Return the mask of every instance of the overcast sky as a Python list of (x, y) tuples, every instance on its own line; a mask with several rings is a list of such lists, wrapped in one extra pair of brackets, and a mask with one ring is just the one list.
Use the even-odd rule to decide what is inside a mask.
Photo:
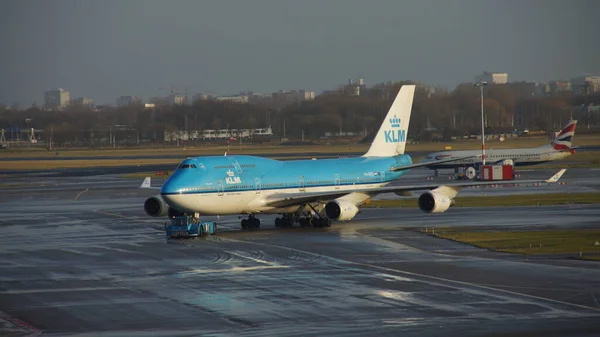
[(568, 79), (587, 73), (600, 74), (600, 0), (413, 0), (240, 0), (190, 1), (162, 0), (1, 0), (0, 5), (0, 103), (28, 106), (34, 101), (43, 104), (43, 91), (60, 86), (70, 91), (72, 97), (82, 96), (91, 97), (98, 104), (114, 104), (118, 95), (139, 95), (146, 99), (151, 96), (168, 94), (170, 85), (182, 93), (187, 85), (190, 94), (208, 92), (223, 95), (248, 90), (266, 94), (281, 89), (306, 89), (318, 92), (347, 82), (348, 78), (364, 78), (367, 85), (389, 80), (417, 80), (451, 89), (458, 83), (470, 81), (485, 70), (507, 72), (510, 81)]

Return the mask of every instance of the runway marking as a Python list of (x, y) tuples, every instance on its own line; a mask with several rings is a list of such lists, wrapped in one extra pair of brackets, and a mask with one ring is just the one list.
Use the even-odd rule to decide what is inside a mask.
[(271, 262), (270, 262), (263, 260), (242, 255), (241, 254), (229, 251), (225, 251), (226, 253), (246, 259), (259, 263), (261, 263), (271, 266), (279, 265), (277, 263)]
[(100, 210), (93, 210), (93, 212), (102, 214), (112, 216), (123, 218), (128, 220), (132, 220), (140, 222), (145, 222), (157, 225), (155, 222), (148, 220), (139, 219), (134, 217), (130, 217), (114, 213), (107, 212)]
[(499, 287), (511, 288), (522, 289), (533, 289), (538, 290), (553, 291), (557, 291), (572, 292), (585, 293), (589, 291), (585, 290), (571, 289), (547, 288), (531, 286), (516, 286), (497, 284), (493, 284), (477, 283), (477, 284), (482, 286)]
[(600, 304), (594, 292), (591, 292), (592, 297), (594, 300), (597, 306), (600, 307)]
[(263, 260), (247, 256), (237, 253), (229, 251), (223, 251), (239, 258), (246, 259), (257, 263), (266, 264), (263, 266), (239, 267), (233, 267), (229, 269), (198, 269), (177, 273), (177, 275), (194, 274), (215, 273), (236, 272), (240, 272), (256, 270), (270, 269), (274, 269), (289, 268), (288, 266), (278, 264), (278, 263)]
[(86, 189), (78, 194), (77, 195), (75, 198), (76, 201), (82, 193), (83, 195), (83, 193), (88, 191), (89, 189), (90, 188), (86, 188)]
[(468, 282), (449, 279), (423, 274), (394, 269), (370, 264), (349, 261), (321, 254), (314, 253), (293, 248), (270, 244), (248, 241), (225, 238), (221, 238), (222, 240), (227, 241), (243, 243), (247, 243), (282, 249), (310, 255), (331, 260), (341, 264), (346, 264), (372, 268), (390, 272), (397, 273), (439, 281), (457, 284), (470, 287), (478, 288), (501, 293), (509, 294), (515, 296), (550, 302), (582, 309), (591, 310), (600, 313), (600, 308), (593, 307), (552, 299), (516, 292)]
[(250, 271), (258, 270), (275, 269), (280, 269), (289, 268), (288, 266), (276, 265), (268, 265), (264, 266), (240, 267), (235, 267), (227, 269), (198, 269), (176, 273), (175, 276), (185, 276), (189, 274), (197, 274), (220, 273), (230, 273)]
[(15, 290), (10, 290), (0, 291), (0, 294), (30, 294), (40, 293), (63, 292), (76, 292), (93, 291), (110, 290), (129, 289), (125, 287), (84, 287), (82, 288), (63, 288), (41, 289), (37, 289)]

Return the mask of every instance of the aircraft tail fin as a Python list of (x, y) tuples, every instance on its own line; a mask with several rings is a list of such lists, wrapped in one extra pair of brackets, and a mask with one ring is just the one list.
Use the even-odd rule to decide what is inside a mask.
[(151, 177), (146, 177), (140, 187), (141, 188), (151, 188)]
[(566, 127), (561, 130), (556, 137), (552, 140), (551, 144), (554, 149), (558, 151), (563, 151), (572, 149), (573, 136), (574, 137), (577, 120), (570, 120)]
[(397, 95), (374, 139), (368, 151), (362, 157), (389, 157), (404, 154), (408, 129), (412, 107), (415, 89), (415, 85), (403, 85)]

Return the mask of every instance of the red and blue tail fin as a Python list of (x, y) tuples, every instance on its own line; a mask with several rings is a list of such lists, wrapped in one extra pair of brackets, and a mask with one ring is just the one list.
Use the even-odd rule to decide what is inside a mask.
[(551, 144), (555, 150), (561, 151), (570, 150), (572, 147), (572, 143), (575, 132), (577, 121), (575, 120), (570, 120), (566, 127), (562, 129), (559, 133), (554, 139)]

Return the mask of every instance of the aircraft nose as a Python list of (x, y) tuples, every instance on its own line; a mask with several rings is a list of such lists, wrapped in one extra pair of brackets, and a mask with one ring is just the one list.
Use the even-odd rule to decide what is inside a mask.
[(166, 180), (161, 189), (161, 196), (168, 205), (177, 209), (186, 208), (184, 207), (185, 195), (186, 189), (183, 183), (182, 179), (172, 176)]
[(184, 191), (183, 180), (176, 176), (170, 176), (165, 182), (162, 186), (161, 189), (161, 195), (165, 196), (168, 195), (180, 194)]

